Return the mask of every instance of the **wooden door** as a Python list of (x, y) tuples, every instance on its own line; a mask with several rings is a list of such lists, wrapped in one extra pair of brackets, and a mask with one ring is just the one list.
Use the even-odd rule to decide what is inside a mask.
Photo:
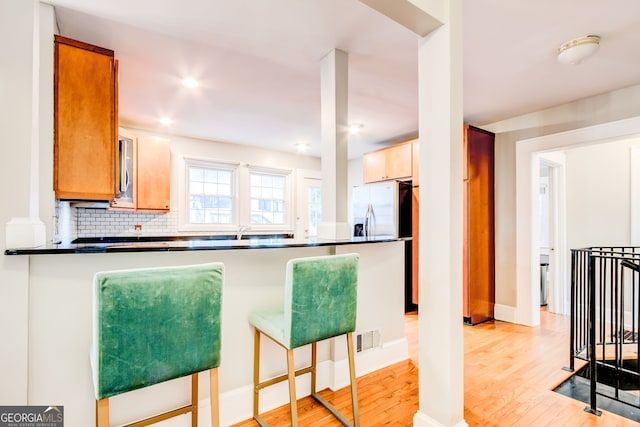
[(170, 141), (138, 136), (137, 165), (137, 211), (152, 211), (165, 212), (170, 209)]
[(114, 196), (114, 186), (116, 137), (115, 84), (114, 56), (113, 51), (90, 45), (59, 36), (55, 36), (54, 97), (54, 188), (57, 198), (64, 199), (99, 200), (111, 200)]

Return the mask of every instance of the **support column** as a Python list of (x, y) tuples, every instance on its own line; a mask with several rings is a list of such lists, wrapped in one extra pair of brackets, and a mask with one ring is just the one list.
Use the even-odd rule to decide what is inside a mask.
[(318, 228), (318, 237), (329, 239), (343, 239), (350, 238), (351, 234), (348, 218), (348, 190), (347, 186), (348, 158), (348, 56), (346, 52), (334, 48), (321, 61), (321, 162), (322, 184), (322, 220)]
[(42, 245), (46, 242), (45, 227), (39, 217), (39, 143), (40, 52), (40, 3), (32, 0), (25, 1), (3, 0), (1, 4), (3, 31), (7, 32), (5, 40), (12, 40), (5, 48), (7, 58), (0, 71), (4, 83), (0, 90), (4, 104), (1, 109), (8, 111), (3, 117), (12, 117), (10, 123), (3, 127), (3, 137), (7, 142), (4, 147), (4, 157), (10, 160), (6, 170), (10, 174), (9, 179), (3, 181), (12, 187), (11, 203), (14, 207), (10, 220), (6, 222), (4, 241), (7, 247), (32, 247)]
[(462, 154), (463, 132), (462, 83), (462, 0), (361, 0), (420, 36), (418, 51), (419, 61), (419, 97), (420, 234), (426, 237), (419, 240), (419, 290), (420, 298), (419, 325), (419, 408), (413, 419), (415, 427), (429, 426), (458, 427), (467, 425), (464, 419), (464, 360), (462, 302)]
[(462, 211), (463, 207), (462, 152), (463, 140), (462, 73), (462, 0), (450, 0), (444, 4), (446, 22), (420, 40), (418, 49), (419, 61), (419, 100), (420, 172), (421, 185), (420, 198), (420, 233), (427, 237), (420, 240), (419, 280), (420, 304), (419, 327), (420, 407), (414, 418), (414, 426), (467, 426), (464, 417), (464, 357), (462, 299)]
[[(42, 147), (47, 147), (50, 153), (53, 149), (53, 101), (43, 103), (43, 98), (53, 100), (53, 30), (55, 25), (53, 7), (35, 0), (0, 0), (0, 37), (6, 41), (3, 51), (3, 59), (0, 63), (0, 120), (3, 134), (0, 140), (0, 180), (3, 184), (2, 197), (4, 201), (0, 206), (0, 244), (5, 248), (9, 246), (33, 246), (45, 243), (45, 227), (39, 219), (40, 210), (40, 186), (47, 185), (51, 196), (52, 181), (51, 166), (40, 167)], [(0, 353), (0, 401), (4, 405), (23, 405), (28, 403), (29, 313), (29, 257), (3, 256), (0, 260), (0, 339), (3, 349)], [(52, 154), (46, 154), (49, 163), (53, 164)], [(53, 212), (52, 197), (48, 209)], [(51, 127), (42, 126), (47, 122)]]

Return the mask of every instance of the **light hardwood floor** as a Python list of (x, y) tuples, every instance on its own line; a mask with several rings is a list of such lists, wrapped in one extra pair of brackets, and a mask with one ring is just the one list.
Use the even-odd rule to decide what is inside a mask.
[[(604, 411), (600, 418), (584, 412), (585, 404), (553, 392), (552, 389), (570, 374), (561, 368), (568, 364), (569, 319), (542, 311), (541, 325), (533, 328), (498, 321), (494, 321), (474, 326), (464, 326), (465, 352), (465, 419), (470, 426), (566, 426), (570, 427), (587, 426), (639, 426), (635, 422)], [(418, 409), (418, 391), (417, 346), (418, 328), (417, 315), (408, 314), (406, 318), (406, 331), (409, 342), (410, 359), (362, 377), (358, 379), (361, 427), (386, 426), (411, 426), (413, 417)], [(342, 425), (309, 397), (298, 401), (300, 425), (318, 427)], [(347, 388), (333, 392), (326, 390), (321, 393), (349, 417), (351, 413), (350, 396)], [(289, 426), (289, 410), (286, 405), (264, 414), (264, 419), (273, 426)], [(254, 421), (248, 420), (234, 426), (239, 427), (251, 427), (259, 425)]]

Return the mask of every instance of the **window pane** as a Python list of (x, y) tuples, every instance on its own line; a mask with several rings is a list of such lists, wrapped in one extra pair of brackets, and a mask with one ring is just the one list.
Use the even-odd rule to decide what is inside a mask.
[(204, 210), (196, 209), (191, 209), (190, 212), (190, 222), (193, 223), (204, 223)]
[(190, 180), (195, 181), (202, 181), (203, 179), (204, 174), (204, 170), (199, 168), (190, 168), (189, 172), (190, 174)]
[(210, 195), (214, 195), (217, 194), (217, 184), (213, 183), (205, 182), (204, 185), (204, 194)]
[(250, 178), (251, 185), (250, 194), (251, 224), (285, 224), (286, 219), (285, 215), (286, 207), (285, 197), (286, 183), (285, 177), (271, 174), (251, 173)]
[(231, 196), (231, 185), (229, 184), (219, 184), (218, 187), (218, 194), (225, 196)]
[(189, 218), (191, 223), (198, 224), (231, 224), (233, 219), (233, 202), (232, 193), (233, 171), (223, 169), (189, 166), (189, 175), (190, 179), (189, 188)]
[(211, 183), (213, 182), (217, 182), (217, 171), (209, 169), (206, 169), (204, 172), (204, 181), (207, 182)]
[(204, 192), (204, 186), (202, 182), (196, 182), (192, 181), (190, 185), (190, 194), (203, 194)]

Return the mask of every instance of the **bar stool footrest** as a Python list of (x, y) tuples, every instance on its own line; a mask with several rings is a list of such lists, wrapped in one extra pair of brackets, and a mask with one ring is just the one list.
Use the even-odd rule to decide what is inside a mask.
[(191, 405), (187, 405), (182, 407), (169, 411), (129, 424), (128, 424), (123, 427), (141, 427), (146, 426), (160, 422), (177, 416), (197, 411), (197, 406)]
[(334, 417), (338, 419), (342, 424), (348, 427), (353, 427), (353, 423), (351, 422), (340, 412), (330, 403), (322, 397), (317, 393), (313, 392), (311, 395), (317, 402), (321, 404), (334, 415)]

